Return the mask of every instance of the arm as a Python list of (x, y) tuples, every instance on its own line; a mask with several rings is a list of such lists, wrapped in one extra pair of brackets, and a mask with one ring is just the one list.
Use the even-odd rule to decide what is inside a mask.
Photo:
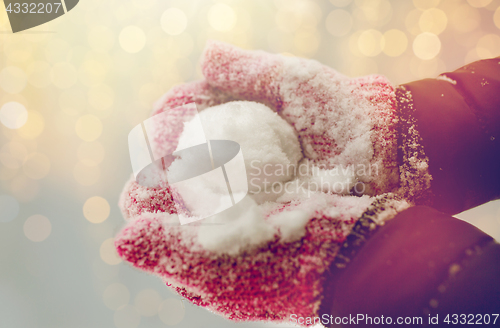
[[(428, 188), (427, 192), (413, 195), (417, 204), (431, 204), (442, 212), (421, 205), (405, 210), (374, 232), (363, 228), (363, 221), (370, 221), (366, 214), (358, 223), (331, 267), (321, 313), (336, 316), (356, 315), (360, 313), (372, 316), (422, 316), (426, 321), (429, 315), (440, 314), (441, 321), (448, 314), (498, 313), (500, 306), (500, 245), (489, 236), (467, 223), (445, 214), (455, 214), (496, 198), (500, 195), (500, 173), (497, 168), (500, 160), (500, 62), (498, 58), (473, 63), (450, 73), (443, 74), (440, 78), (417, 81), (400, 86), (396, 92), (400, 120), (398, 153), (403, 184), (408, 184), (408, 189), (422, 190), (427, 188), (409, 188), (415, 183)], [(432, 176), (432, 181), (426, 181), (425, 176), (418, 172), (418, 165), (409, 165), (412, 158), (427, 164), (426, 168)]]
[[(323, 192), (306, 197), (294, 197), (272, 206), (284, 207), (271, 214), (303, 204), (311, 214), (304, 223), (304, 235), (297, 241), (282, 241), (282, 230), (276, 232), (271, 241), (236, 254), (220, 253), (201, 247), (198, 230), (174, 225), (179, 220), (171, 209), (167, 190), (149, 188), (132, 183), (125, 188), (121, 204), (125, 216), (131, 219), (114, 241), (121, 257), (142, 270), (159, 275), (181, 295), (195, 304), (206, 307), (232, 320), (289, 321), (294, 313), (302, 318), (316, 316), (321, 305), (322, 313), (373, 313), (407, 309), (419, 311), (430, 302), (429, 296), (446, 278), (445, 274), (453, 263), (461, 264), (468, 246), (488, 249), (491, 238), (467, 224), (429, 209), (420, 213), (421, 206), (401, 213), (408, 206), (436, 199), (428, 190), (436, 192), (428, 169), (436, 167), (436, 158), (424, 143), (434, 144), (417, 121), (415, 99), (408, 97), (408, 90), (400, 88), (396, 99), (393, 86), (382, 75), (351, 79), (314, 61), (273, 55), (258, 51), (246, 51), (218, 42), (210, 42), (205, 51), (201, 67), (206, 81), (173, 89), (161, 102), (159, 111), (195, 101), (205, 107), (233, 99), (243, 99), (265, 103), (296, 129), (305, 157), (328, 170), (353, 164), (380, 167), (380, 171), (356, 173), (358, 182), (367, 187), (364, 196), (342, 195)], [(160, 129), (152, 144), (169, 145), (177, 140), (170, 129)], [(392, 286), (404, 286), (409, 277), (420, 278), (404, 289), (387, 289)], [(396, 102), (399, 106), (400, 132), (398, 137)], [(486, 272), (486, 270), (462, 270), (472, 274)], [(236, 231), (229, 225), (219, 231)], [(398, 142), (401, 155), (399, 166), (397, 160)], [(431, 272), (421, 263), (432, 264)], [(461, 292), (461, 288), (454, 287), (448, 290)], [(272, 220), (266, 217), (265, 224), (271, 224)], [(399, 255), (405, 248), (407, 256)], [(433, 183), (441, 178), (436, 174)], [(457, 245), (448, 250), (450, 243)], [(483, 290), (478, 295), (488, 295)], [(400, 172), (404, 179), (397, 179)]]
[(359, 222), (354, 230), (357, 234), (352, 234), (347, 240), (347, 245), (330, 268), (330, 275), (320, 313), (342, 317), (351, 315), (364, 314), (372, 317), (389, 316), (394, 320), (399, 316), (422, 317), (425, 324), (429, 314), (433, 316), (439, 313), (440, 325), (447, 314), (487, 314), (498, 313), (500, 309), (500, 245), (489, 236), (467, 223), (425, 206), (416, 206), (401, 212), (370, 236), (370, 232), (362, 230), (362, 222), (370, 219), (365, 216)]
[[(500, 173), (498, 166), (500, 159), (500, 58), (479, 61), (468, 65), (453, 72), (443, 74), (436, 79), (427, 79), (413, 82), (400, 86), (396, 92), (400, 120), (399, 131), (399, 160), (402, 170), (401, 174), (403, 183), (405, 174), (414, 177), (408, 164), (410, 158), (415, 155), (428, 158), (428, 168), (432, 178), (430, 192), (416, 200), (418, 204), (428, 204), (439, 210), (452, 215), (500, 197)], [(415, 144), (421, 144), (421, 149), (415, 149)], [(408, 183), (416, 183), (414, 179)]]

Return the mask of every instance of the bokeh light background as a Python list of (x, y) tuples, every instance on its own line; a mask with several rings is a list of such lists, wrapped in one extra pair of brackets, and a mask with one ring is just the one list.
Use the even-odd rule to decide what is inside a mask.
[[(117, 207), (119, 193), (131, 173), (127, 143), (128, 131), (149, 116), (153, 102), (174, 85), (201, 78), (198, 61), (207, 39), (223, 40), (241, 47), (316, 59), (349, 76), (382, 73), (396, 84), (437, 75), (478, 59), (500, 56), (500, 0), (424, 0), (402, 1), (374, 0), (246, 0), (215, 1), (211, 0), (82, 0), (73, 10), (58, 19), (24, 32), (12, 35), (4, 5), (0, 9), (0, 327), (109, 327), (126, 328), (149, 327), (272, 327), (255, 323), (235, 324), (184, 301), (167, 289), (160, 280), (131, 268), (120, 261), (113, 250), (113, 236), (125, 224)], [(460, 215), (500, 240), (500, 202), (491, 202)]]

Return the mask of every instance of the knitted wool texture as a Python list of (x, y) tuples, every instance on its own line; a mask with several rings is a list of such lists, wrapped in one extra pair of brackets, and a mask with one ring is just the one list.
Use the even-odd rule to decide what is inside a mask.
[[(314, 61), (273, 55), (258, 51), (244, 51), (221, 42), (210, 42), (204, 52), (201, 65), (205, 80), (175, 87), (156, 103), (153, 115), (168, 111), (169, 117), (150, 140), (153, 151), (164, 154), (175, 149), (181, 132), (175, 125), (185, 114), (182, 105), (194, 102), (202, 109), (235, 100), (246, 100), (264, 103), (279, 114), (296, 130), (305, 157), (314, 163), (331, 169), (336, 163), (376, 165), (378, 169), (377, 175), (358, 177), (366, 186), (366, 195), (360, 197), (339, 195), (328, 193), (315, 193), (309, 198), (299, 198), (269, 205), (264, 212), (267, 218), (284, 211), (307, 209), (310, 216), (301, 239), (291, 242), (282, 242), (280, 230), (270, 242), (243, 250), (237, 254), (223, 254), (205, 250), (197, 240), (198, 224), (179, 226), (169, 186), (154, 188), (141, 186), (132, 180), (127, 183), (120, 198), (120, 207), (129, 224), (114, 239), (119, 256), (137, 268), (159, 276), (182, 296), (193, 303), (210, 309), (230, 319), (240, 321), (246, 320), (285, 321), (293, 314), (305, 317), (317, 315), (323, 292), (324, 275), (356, 222), (373, 201), (375, 196), (395, 190), (398, 184), (398, 167), (396, 162), (395, 107), (394, 88), (385, 77), (374, 75), (351, 79)], [(362, 137), (370, 147), (366, 150), (354, 142)]]

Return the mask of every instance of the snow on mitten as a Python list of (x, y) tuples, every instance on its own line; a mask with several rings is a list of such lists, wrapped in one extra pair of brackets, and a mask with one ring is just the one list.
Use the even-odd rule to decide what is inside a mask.
[[(375, 75), (351, 79), (315, 61), (269, 54), (258, 51), (245, 51), (220, 42), (209, 42), (202, 58), (202, 70), (206, 80), (187, 84), (172, 89), (157, 104), (152, 115), (167, 112), (166, 119), (157, 124), (150, 140), (153, 153), (166, 155), (191, 137), (186, 124), (184, 129), (178, 129), (189, 103), (196, 102), (202, 118), (210, 123), (211, 135), (239, 143), (244, 156), (249, 188), (249, 194), (232, 208), (211, 217), (186, 225), (180, 225), (170, 186), (145, 187), (132, 180), (127, 183), (120, 199), (120, 207), (129, 224), (116, 236), (115, 245), (120, 256), (137, 268), (158, 275), (181, 295), (195, 304), (206, 307), (230, 319), (245, 320), (285, 321), (293, 314), (304, 317), (317, 315), (323, 296), (325, 278), (340, 249), (358, 221), (370, 231), (410, 205), (399, 196), (396, 148), (394, 89), (384, 77)], [(280, 166), (293, 169), (279, 171)]]

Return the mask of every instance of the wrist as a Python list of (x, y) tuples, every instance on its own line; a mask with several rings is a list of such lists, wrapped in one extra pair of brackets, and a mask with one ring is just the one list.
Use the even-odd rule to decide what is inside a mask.
[[(325, 297), (320, 310), (320, 315), (347, 316), (359, 313), (374, 317), (387, 316), (394, 318), (401, 316), (418, 316), (425, 317), (435, 309), (440, 300), (449, 299), (445, 293), (460, 293), (452, 288), (457, 270), (464, 268), (464, 261), (474, 262), (474, 256), (481, 254), (483, 249), (489, 249), (494, 242), (491, 237), (465, 222), (424, 206), (415, 206), (400, 212), (391, 220), (367, 234), (360, 245), (353, 243), (341, 252), (350, 256), (345, 266), (330, 266), (330, 278), (325, 289)], [(486, 272), (493, 272), (486, 277), (491, 284), (496, 280), (499, 265), (490, 265)], [(461, 284), (469, 288), (469, 293), (478, 293), (474, 286), (478, 281), (468, 281)], [(472, 265), (468, 265), (468, 274), (478, 271)], [(493, 250), (493, 258), (500, 256)]]
[(497, 58), (475, 62), (453, 72), (442, 74), (435, 79), (428, 79), (412, 82), (399, 87), (396, 92), (399, 120), (399, 158), (401, 170), (401, 185), (409, 199), (413, 199), (416, 204), (432, 205), (436, 209), (452, 215), (500, 197), (498, 163), (500, 159), (500, 113), (498, 106), (500, 99), (498, 95), (500, 66)]

